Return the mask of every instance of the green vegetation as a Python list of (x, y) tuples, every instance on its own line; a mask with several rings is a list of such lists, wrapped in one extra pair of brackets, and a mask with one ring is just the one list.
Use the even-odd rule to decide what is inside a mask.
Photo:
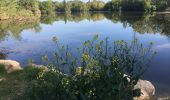
[(37, 19), (32, 18), (32, 19), (25, 21), (20, 21), (22, 22), (16, 21), (17, 22), (13, 21), (12, 22), (8, 20), (0, 21), (0, 41), (4, 40), (5, 38), (9, 36), (8, 34), (9, 30), (11, 32), (11, 36), (15, 39), (19, 40), (21, 39), (20, 34), (24, 29), (29, 29), (31, 28), (36, 32), (40, 31), (41, 29), (39, 25), (39, 17), (38, 19), (36, 18)]
[(137, 40), (131, 41), (133, 42), (129, 44), (124, 41), (117, 41), (112, 44), (109, 43), (108, 38), (99, 42), (98, 37), (99, 36), (95, 35), (92, 40), (85, 41), (82, 48), (77, 48), (78, 52), (78, 56), (74, 56), (69, 50), (68, 46), (63, 46), (59, 44), (56, 37), (52, 37), (54, 42), (58, 48), (57, 52), (55, 54), (54, 62), (52, 63), (49, 61), (47, 56), (43, 56), (42, 59), (48, 62), (47, 68), (28, 67), (22, 70), (13, 72), (9, 74), (5, 72), (4, 66), (0, 65), (0, 92), (1, 96), (0, 99), (10, 99), (23, 100), (23, 98), (27, 100), (57, 100), (55, 99), (64, 100), (80, 100), (84, 99), (89, 100), (100, 100), (98, 99), (107, 100), (121, 100), (123, 99), (127, 100), (131, 100), (133, 97), (140, 96), (140, 89), (134, 90), (134, 86), (143, 73), (147, 69), (147, 65), (150, 61), (153, 56), (153, 53), (150, 46), (148, 48), (144, 48), (142, 44), (138, 43)]
[(31, 12), (36, 13), (39, 9), (39, 5), (37, 0), (19, 0), (18, 3), (19, 9), (24, 9), (29, 11), (33, 11)]
[(0, 0), (0, 20), (9, 19), (24, 19), (28, 18), (28, 19), (32, 17), (35, 17), (36, 15), (39, 11), (38, 1), (34, 0), (6, 0), (8, 1), (4, 0)]
[(41, 21), (41, 22), (47, 24), (51, 24), (56, 21), (60, 20), (61, 21), (65, 21), (65, 23), (69, 22), (70, 21), (79, 22), (83, 20), (96, 21), (102, 20), (106, 18), (106, 19), (111, 21), (114, 23), (122, 23), (125, 28), (128, 27), (132, 27), (134, 31), (140, 33), (140, 34), (149, 33), (155, 34), (156, 33), (160, 33), (169, 37), (170, 29), (169, 31), (170, 23), (170, 16), (168, 15), (157, 15), (154, 13), (146, 14), (148, 13), (141, 13), (121, 12), (123, 13), (115, 12), (113, 13), (109, 12), (105, 13), (93, 12), (82, 12), (84, 13), (79, 13), (63, 14), (65, 13), (58, 14), (51, 16), (43, 16), (42, 14)]
[[(30, 67), (26, 68), (23, 70), (13, 72), (8, 74), (4, 68), (4, 66), (2, 65), (0, 65), (0, 91), (1, 97), (0, 95), (0, 100), (23, 100), (24, 98), (24, 92), (26, 88), (26, 86), (29, 81), (28, 82), (28, 76), (30, 77), (29, 78), (31, 78), (34, 74), (35, 73), (41, 70), (42, 69), (36, 68), (34, 68)], [(32, 76), (29, 76), (30, 74), (32, 74)]]
[(20, 88), (21, 84), (22, 84), (20, 78), (23, 77), (19, 75), (22, 75), (18, 73), (18, 74), (13, 73), (9, 74), (8, 75), (3, 65), (0, 65), (0, 95), (1, 93), (0, 99), (2, 100), (13, 99), (11, 98), (18, 95), (16, 94), (21, 92), (20, 91), (24, 90)]
[(42, 14), (46, 14), (51, 15), (54, 11), (54, 9), (53, 4), (51, 0), (49, 0), (47, 1), (41, 2), (39, 3), (41, 11)]
[[(33, 80), (35, 80), (28, 85), (26, 95), (30, 100), (34, 99), (39, 100), (45, 99), (52, 100), (58, 99), (65, 100), (83, 100), (81, 99), (90, 100), (120, 100), (124, 99), (127, 100), (131, 100), (133, 97), (140, 96), (140, 89), (134, 90), (134, 86), (145, 70), (146, 70), (148, 62), (149, 62), (153, 55), (152, 50), (150, 52), (150, 47), (147, 49), (145, 48), (135, 40), (129, 45), (123, 41), (117, 41), (110, 45), (107, 38), (103, 41), (99, 41), (97, 35), (91, 40), (85, 41), (82, 48), (77, 48), (78, 55), (74, 56), (74, 54), (70, 52), (68, 46), (61, 46), (59, 45), (56, 37), (53, 37), (53, 40), (59, 48), (55, 54), (54, 60), (53, 64), (49, 61), (47, 56), (43, 56), (42, 59), (48, 62), (48, 69), (38, 73)], [(126, 73), (129, 76), (125, 76)]]
[[(89, 11), (137, 11), (146, 12), (159, 11), (163, 11), (167, 9), (170, 5), (168, 4), (169, 2), (169, 0), (111, 0), (111, 1), (106, 3), (100, 0), (92, 0), (88, 2), (83, 2), (80, 0), (75, 0), (66, 2), (65, 0), (62, 2), (53, 1), (49, 0), (49, 1), (40, 2), (40, 7), (41, 11), (48, 12), (49, 10), (49, 12), (53, 11), (58, 12), (64, 12), (68, 13), (72, 12)], [(50, 4), (49, 6), (49, 2), (51, 2)], [(44, 11), (45, 10), (47, 11)]]
[(169, 5), (170, 0), (112, 0), (106, 3), (100, 0), (94, 0), (86, 2), (82, 2), (81, 0), (65, 1), (61, 2), (49, 0), (41, 2), (42, 1), (34, 0), (10, 0), (6, 1), (4, 0), (0, 0), (0, 20), (7, 19), (23, 19), (39, 16), (39, 13), (51, 15), (56, 13), (54, 12), (63, 12), (67, 13), (76, 12), (98, 11), (138, 11), (145, 12), (160, 11), (164, 11), (169, 9), (170, 3)]
[(70, 21), (77, 22), (79, 22), (83, 20), (96, 21), (102, 20), (105, 19), (112, 21), (114, 23), (122, 23), (125, 28), (128, 27), (132, 27), (134, 31), (140, 33), (140, 34), (149, 33), (151, 34), (160, 33), (169, 37), (170, 29), (169, 31), (170, 23), (170, 16), (168, 15), (156, 15), (153, 13), (154, 14), (135, 13), (126, 13), (124, 12), (120, 13), (116, 12), (112, 13), (87, 12), (83, 12), (81, 13), (72, 13), (68, 14), (68, 13), (53, 14), (50, 16), (46, 15), (42, 15), (41, 18), (41, 19), (26, 21), (28, 22), (21, 21), (20, 23), (16, 22), (4, 21), (0, 21), (0, 41), (2, 41), (10, 36), (8, 33), (9, 31), (11, 32), (11, 36), (17, 40), (20, 40), (22, 31), (26, 29), (32, 29), (36, 32), (40, 32), (41, 31), (40, 22), (46, 24), (52, 24), (56, 21), (63, 21), (66, 23)]

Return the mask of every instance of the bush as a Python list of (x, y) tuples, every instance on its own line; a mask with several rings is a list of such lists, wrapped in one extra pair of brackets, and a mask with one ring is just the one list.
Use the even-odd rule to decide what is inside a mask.
[(77, 48), (78, 54), (74, 55), (76, 54), (69, 52), (68, 46), (60, 46), (58, 43), (56, 38), (53, 38), (53, 40), (59, 48), (55, 54), (55, 61), (56, 62), (52, 63), (48, 60), (47, 56), (43, 56), (43, 59), (49, 62), (48, 67), (49, 71), (42, 71), (37, 74), (35, 80), (28, 84), (26, 95), (31, 100), (35, 99), (36, 100), (78, 100), (131, 100), (132, 98), (140, 95), (140, 89), (134, 90), (134, 86), (143, 73), (147, 69), (147, 65), (153, 56), (153, 53), (149, 45), (148, 49), (144, 48), (142, 44), (139, 44), (135, 39), (130, 45), (124, 41), (117, 41), (112, 44), (110, 44), (107, 37), (104, 41), (98, 41), (98, 36), (94, 36), (93, 40), (89, 40), (84, 43), (82, 48)]
[(30, 66), (24, 69), (24, 78), (29, 81), (35, 80), (38, 73), (39, 73), (43, 70), (41, 68), (37, 68)]

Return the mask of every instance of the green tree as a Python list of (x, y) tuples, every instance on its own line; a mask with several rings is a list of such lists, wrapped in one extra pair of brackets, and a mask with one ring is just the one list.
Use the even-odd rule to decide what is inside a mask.
[(43, 14), (48, 14), (49, 15), (54, 13), (54, 9), (52, 0), (47, 0), (49, 1), (39, 2), (40, 9)]
[(39, 5), (37, 0), (19, 0), (19, 2), (18, 2), (21, 10), (24, 9), (29, 10), (35, 13), (39, 8)]
[(54, 9), (56, 12), (64, 12), (65, 8), (64, 7), (64, 3), (62, 2), (56, 2), (58, 1), (54, 2), (53, 1)]
[(79, 0), (75, 0), (69, 3), (71, 3), (71, 11), (74, 12), (87, 11), (89, 11), (89, 7), (88, 4)]
[(4, 0), (0, 0), (0, 19), (7, 19), (11, 16), (16, 15), (17, 10), (18, 6), (18, 4), (17, 6), (18, 0), (6, 0), (8, 1)]
[(92, 0), (94, 1), (90, 2), (91, 9), (90, 10), (94, 11), (98, 11), (101, 10), (99, 11), (104, 10), (105, 4), (103, 1), (97, 0)]
[(3, 19), (24, 19), (25, 17), (30, 18), (33, 16), (35, 16), (34, 14), (38, 13), (39, 12), (39, 8), (37, 0), (0, 0), (0, 20)]
[[(154, 0), (152, 1), (155, 6), (156, 6), (156, 10), (159, 11), (165, 10), (167, 8), (168, 4), (169, 3), (170, 3), (170, 1), (168, 0)], [(170, 5), (170, 4), (169, 4), (169, 5)]]
[(156, 10), (155, 6), (152, 4), (152, 0), (143, 0), (144, 10), (147, 11)]
[(64, 11), (67, 13), (71, 13), (71, 2), (67, 2), (64, 0), (63, 4), (64, 2)]
[(120, 8), (121, 10), (121, 0), (112, 0), (112, 5), (113, 9), (119, 10)]

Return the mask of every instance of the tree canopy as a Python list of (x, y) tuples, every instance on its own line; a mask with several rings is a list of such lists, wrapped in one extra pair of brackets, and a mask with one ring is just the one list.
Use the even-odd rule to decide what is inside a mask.
[(111, 0), (111, 1), (106, 3), (100, 0), (90, 0), (87, 2), (83, 2), (80, 0), (67, 1), (65, 0), (62, 2), (54, 1), (50, 0), (41, 2), (37, 0), (0, 0), (0, 19), (6, 19), (18, 16), (31, 16), (37, 13), (40, 13), (39, 8), (43, 14), (52, 14), (56, 12), (67, 12), (65, 13), (88, 11), (139, 11), (144, 12), (161, 11), (170, 10), (170, 0)]
[[(166, 10), (170, 4), (170, 0), (111, 0), (111, 1), (106, 3), (101, 0), (90, 0), (87, 2), (83, 2), (80, 0), (75, 0), (66, 2), (65, 0), (62, 2), (53, 1), (53, 4), (51, 4), (53, 7), (54, 11), (61, 12), (72, 12), (89, 11), (140, 11), (144, 12), (159, 11)], [(44, 10), (48, 4), (47, 1), (43, 1), (45, 2), (40, 2), (40, 4), (44, 4), (44, 6), (40, 6), (41, 10)], [(48, 7), (49, 10), (52, 7)]]
[(39, 9), (39, 5), (37, 0), (0, 0), (0, 20), (5, 19), (14, 18), (23, 17), (27, 17), (25, 16), (29, 17), (34, 15)]

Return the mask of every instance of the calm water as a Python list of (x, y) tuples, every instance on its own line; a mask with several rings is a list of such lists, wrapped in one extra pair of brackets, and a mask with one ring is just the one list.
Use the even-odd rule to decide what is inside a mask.
[(11, 23), (7, 21), (0, 21), (0, 51), (6, 54), (6, 59), (10, 59), (18, 61), (22, 63), (22, 65), (26, 65), (28, 63), (28, 59), (32, 58), (36, 64), (42, 64), (41, 59), (42, 55), (46, 54), (51, 58), (55, 50), (55, 45), (52, 40), (54, 36), (58, 38), (62, 44), (68, 44), (70, 48), (75, 48), (81, 46), (81, 43), (87, 40), (92, 38), (95, 34), (99, 34), (101, 40), (102, 38), (109, 37), (111, 41), (120, 40), (131, 41), (135, 37), (137, 37), (141, 43), (146, 44), (153, 42), (155, 43), (153, 47), (158, 53), (153, 60), (151, 65), (148, 70), (145, 74), (143, 78), (148, 80), (152, 82), (156, 87), (156, 91), (158, 96), (169, 96), (170, 94), (170, 34), (170, 15), (161, 15), (157, 16), (151, 15), (145, 15), (138, 13), (123, 13), (125, 14), (115, 13), (111, 14), (107, 13), (79, 13), (75, 14), (69, 15), (62, 14), (58, 14), (54, 16), (43, 17), (39, 20), (32, 23)]

